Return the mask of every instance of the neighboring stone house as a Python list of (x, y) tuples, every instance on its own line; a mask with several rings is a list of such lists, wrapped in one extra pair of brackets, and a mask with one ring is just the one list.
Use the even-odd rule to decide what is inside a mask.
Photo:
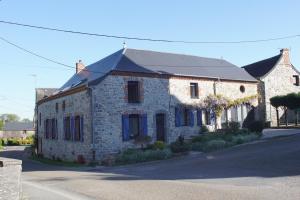
[(3, 131), (0, 131), (0, 138), (23, 138), (23, 139), (34, 134), (34, 131), (33, 122), (5, 122), (3, 129)]
[[(234, 99), (257, 95), (257, 80), (250, 75), (244, 70), (222, 59), (205, 58), (201, 57), (177, 54), (131, 49), (122, 49), (108, 56), (97, 62), (86, 67), (80, 62), (76, 64), (76, 74), (63, 85), (57, 92), (46, 98), (40, 100), (37, 104), (37, 112), (39, 116), (37, 122), (39, 147), (37, 151), (47, 157), (58, 158), (65, 160), (75, 160), (79, 158), (87, 160), (102, 160), (106, 155), (117, 153), (129, 147), (135, 147), (134, 139), (139, 135), (149, 135), (153, 141), (160, 140), (170, 144), (180, 136), (187, 138), (199, 134), (203, 123), (213, 130), (214, 113), (200, 106), (209, 94), (220, 94), (230, 99)], [(217, 121), (218, 127), (224, 120), (243, 122), (252, 107), (243, 105), (232, 108), (224, 113), (221, 121)]]
[[(270, 102), (270, 98), (274, 96), (281, 95), (285, 95), (289, 93), (295, 92), (296, 93), (300, 92), (299, 79), (300, 72), (291, 64), (288, 48), (280, 50), (280, 54), (275, 56), (243, 67), (248, 73), (255, 77), (259, 80), (258, 89), (259, 97), (260, 95), (258, 108), (260, 115), (260, 119), (264, 121), (269, 122), (271, 126), (277, 126), (276, 112), (275, 108), (271, 106)], [(288, 111), (288, 121), (294, 123), (294, 112)], [(280, 113), (280, 119), (283, 124), (284, 118), (284, 114), (283, 110), (279, 109)]]

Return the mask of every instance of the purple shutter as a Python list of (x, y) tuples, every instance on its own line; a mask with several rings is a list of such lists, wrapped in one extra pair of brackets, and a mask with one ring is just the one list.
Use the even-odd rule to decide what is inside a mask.
[(175, 127), (179, 127), (181, 124), (180, 113), (180, 109), (176, 107), (175, 110)]
[(56, 135), (56, 139), (58, 139), (58, 130), (57, 119), (55, 119), (55, 129)]
[(64, 117), (63, 120), (63, 130), (64, 136), (64, 140), (66, 140), (66, 117)]
[(80, 116), (80, 141), (83, 142), (84, 140), (84, 129), (83, 116)]
[(71, 128), (70, 132), (71, 136), (71, 140), (74, 140), (75, 138), (75, 125), (74, 127), (75, 123), (75, 119), (74, 116), (71, 116), (70, 119), (70, 128), (71, 126), (70, 130)]
[(145, 136), (147, 136), (148, 131), (147, 124), (147, 114), (142, 114), (141, 117), (140, 122), (141, 126), (140, 126), (142, 130), (142, 132), (141, 133)]
[(202, 125), (202, 111), (203, 110), (199, 109), (197, 111), (197, 125), (201, 127)]
[(47, 138), (47, 126), (46, 123), (47, 125), (47, 120), (44, 120), (44, 138)]
[(129, 115), (125, 114), (123, 115), (122, 116), (122, 135), (123, 141), (127, 141), (130, 140), (129, 133)]
[(188, 112), (190, 121), (189, 119), (189, 126), (192, 127), (194, 126), (194, 117), (193, 110), (189, 109)]

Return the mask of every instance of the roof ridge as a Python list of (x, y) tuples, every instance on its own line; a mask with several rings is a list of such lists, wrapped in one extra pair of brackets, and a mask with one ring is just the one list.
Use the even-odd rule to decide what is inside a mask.
[(160, 53), (167, 54), (178, 55), (187, 56), (201, 58), (215, 60), (220, 60), (225, 61), (229, 62), (228, 61), (222, 58), (206, 57), (196, 55), (181, 53), (168, 52), (164, 51), (149, 50), (145, 49), (128, 48), (127, 48), (125, 49), (131, 50), (142, 51), (151, 52)]

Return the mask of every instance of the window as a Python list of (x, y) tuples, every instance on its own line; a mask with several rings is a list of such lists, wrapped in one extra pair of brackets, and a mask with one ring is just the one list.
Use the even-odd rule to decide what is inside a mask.
[(244, 93), (245, 91), (245, 87), (246, 86), (242, 85), (240, 87), (240, 92)]
[(127, 141), (131, 139), (135, 139), (137, 137), (142, 135), (146, 136), (147, 134), (147, 115), (145, 114), (125, 114), (123, 115), (122, 116), (122, 133), (123, 141)]
[(51, 129), (50, 127), (51, 133), (51, 138), (53, 139), (57, 139), (57, 135), (58, 137), (57, 132), (57, 120), (53, 118), (51, 120)]
[(194, 115), (192, 110), (187, 108), (175, 108), (175, 125), (176, 127), (185, 126), (194, 126)]
[(299, 76), (297, 75), (293, 75), (294, 80), (293, 85), (298, 86), (299, 86)]
[(41, 113), (39, 113), (39, 124), (41, 127)]
[(207, 110), (205, 112), (205, 123), (206, 125), (210, 125), (211, 123), (211, 119), (210, 112), (211, 111)]
[(198, 83), (190, 83), (190, 92), (191, 98), (199, 98), (198, 91)]
[(45, 130), (45, 138), (48, 139), (49, 138), (50, 130), (50, 120), (48, 119), (45, 120), (45, 125), (44, 130), (45, 128), (44, 132)]
[(134, 139), (135, 138), (139, 135), (140, 135), (140, 119), (139, 115), (135, 114), (131, 114), (130, 116), (129, 114), (129, 123), (130, 139)]
[(82, 120), (84, 119), (80, 116), (75, 116), (75, 135), (74, 140), (77, 141), (82, 141), (83, 139), (83, 125)]
[(62, 106), (62, 110), (65, 111), (65, 107), (66, 107), (65, 101), (63, 101)]
[(230, 109), (231, 113), (231, 121), (236, 122), (238, 122), (238, 111), (237, 107), (233, 107)]
[(58, 104), (57, 102), (55, 106), (56, 113), (57, 113), (59, 109)]
[(128, 81), (128, 103), (139, 103), (140, 101), (139, 85), (139, 82), (137, 81)]
[(71, 140), (71, 119), (68, 115), (68, 117), (65, 117), (64, 120), (64, 130), (65, 140)]

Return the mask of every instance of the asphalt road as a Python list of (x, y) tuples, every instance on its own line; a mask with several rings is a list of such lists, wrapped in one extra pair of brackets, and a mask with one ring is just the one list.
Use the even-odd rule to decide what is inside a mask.
[(300, 199), (300, 134), (292, 136), (275, 138), (253, 144), (243, 145), (217, 152), (206, 154), (196, 154), (169, 160), (121, 167), (73, 169), (45, 165), (27, 160), (23, 155), (22, 148), (9, 149), (4, 152), (0, 152), (0, 156), (22, 158), (24, 163), (23, 168), (23, 183), (24, 199), (58, 200), (63, 199), (108, 199), (137, 200), (144, 199), (148, 200), (201, 199), (246, 199), (295, 200)]

